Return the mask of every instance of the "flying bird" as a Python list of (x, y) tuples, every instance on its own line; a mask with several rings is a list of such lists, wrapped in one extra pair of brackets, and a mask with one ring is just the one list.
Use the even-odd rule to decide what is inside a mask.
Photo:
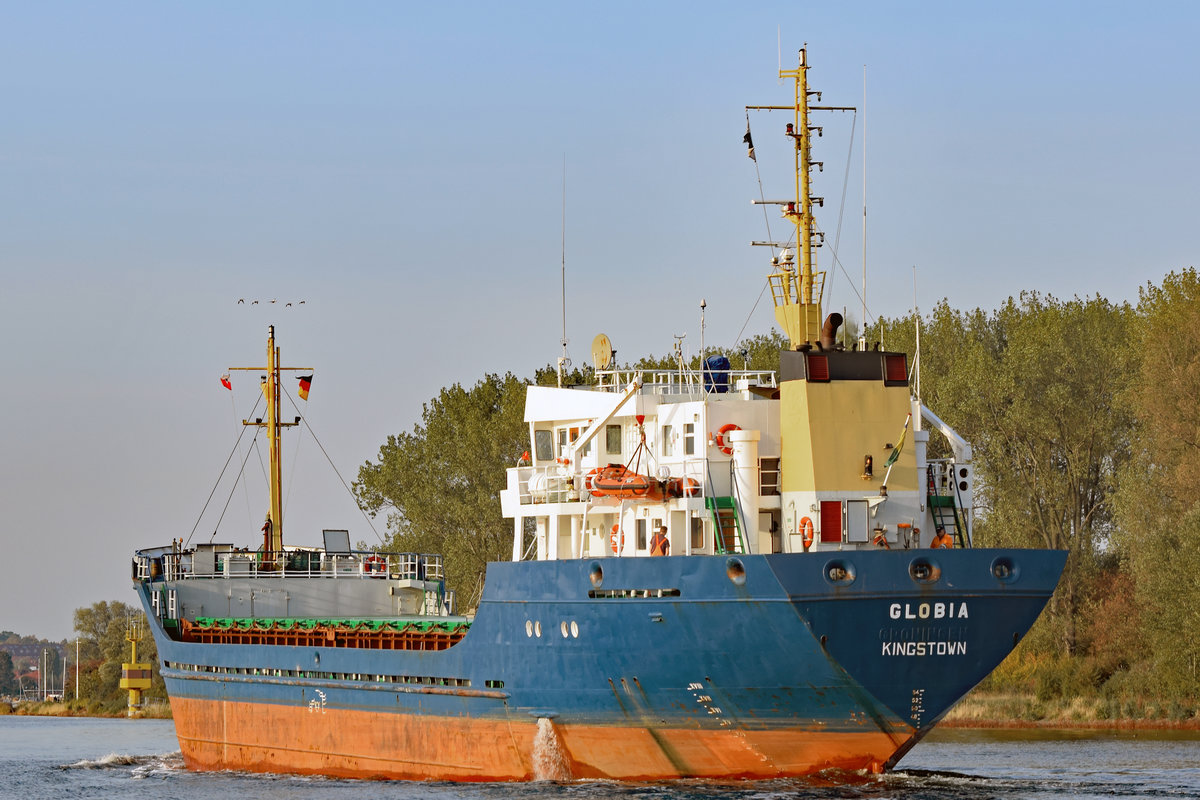
[(241, 298), (238, 300), (238, 304), (244, 304), (245, 300)]

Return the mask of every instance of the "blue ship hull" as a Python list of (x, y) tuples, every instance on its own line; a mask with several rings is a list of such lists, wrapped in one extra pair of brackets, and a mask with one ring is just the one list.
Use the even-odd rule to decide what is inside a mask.
[[(534, 741), (548, 720), (567, 771), (573, 777), (663, 778), (711, 775), (761, 777), (806, 773), (829, 766), (881, 769), (893, 763), (1006, 656), (1034, 622), (1057, 584), (1067, 554), (1058, 551), (976, 549), (564, 560), (489, 564), (484, 595), (466, 638), (442, 651), (388, 651), (330, 647), (188, 643), (173, 639), (153, 614), (151, 596), (163, 582), (139, 581), (140, 594), (151, 619), (186, 761), (197, 768), (241, 768), (388, 777), (520, 779), (537, 775)], [(333, 762), (318, 741), (288, 749), (230, 736), (229, 710), (305, 730), (298, 718), (320, 719), (357, 741), (362, 725), (422, 730), (433, 748), (453, 750), (441, 761), (475, 768), (417, 767), (401, 752), (372, 754), (371, 734), (355, 748), (356, 758)], [(621, 740), (644, 740), (659, 752), (643, 757), (610, 758)], [(494, 738), (506, 733), (513, 743), (497, 757)], [(438, 744), (436, 730), (453, 730), (454, 741)], [(748, 755), (729, 756), (728, 739)], [(714, 748), (726, 763), (712, 764)]]

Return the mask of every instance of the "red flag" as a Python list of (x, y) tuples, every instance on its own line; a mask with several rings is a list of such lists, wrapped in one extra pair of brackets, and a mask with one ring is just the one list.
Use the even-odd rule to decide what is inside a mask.
[(299, 388), (298, 393), (302, 400), (307, 401), (311, 385), (312, 375), (306, 376), (299, 376)]
[(230, 379), (229, 373), (226, 373), (221, 376), (220, 381), (223, 387), (228, 390), (232, 390), (232, 387)]

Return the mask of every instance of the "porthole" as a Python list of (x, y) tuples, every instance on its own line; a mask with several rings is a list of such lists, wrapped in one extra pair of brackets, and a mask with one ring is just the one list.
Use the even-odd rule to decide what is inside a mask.
[(835, 559), (828, 562), (823, 569), (823, 575), (828, 582), (835, 585), (848, 585), (855, 580), (856, 574), (854, 566), (851, 562), (841, 559)]
[(560, 623), (560, 629), (561, 635), (564, 639), (569, 637), (569, 633), (568, 624), (565, 620)]
[(993, 560), (991, 564), (991, 574), (999, 581), (1006, 584), (1010, 584), (1016, 581), (1019, 576), (1019, 569), (1013, 560), (1006, 556), (1002, 556)]
[(527, 636), (531, 638), (533, 635), (533, 623), (531, 620), (527, 620), (525, 624), (525, 629)]
[(542, 635), (542, 626), (539, 620), (534, 623), (534, 633), (536, 637), (540, 638)]
[(598, 588), (602, 586), (603, 582), (603, 570), (599, 562), (592, 562), (589, 571), (589, 579), (594, 588)]
[(576, 621), (571, 621), (570, 626), (570, 631), (572, 638), (578, 638), (579, 634), (579, 627)]
[(909, 573), (912, 580), (918, 583), (925, 584), (931, 584), (940, 580), (941, 574), (940, 566), (936, 562), (928, 558), (922, 557), (913, 560), (909, 566)]
[(744, 564), (738, 558), (731, 558), (727, 560), (727, 576), (735, 585), (740, 586), (745, 584), (746, 578), (746, 574)]

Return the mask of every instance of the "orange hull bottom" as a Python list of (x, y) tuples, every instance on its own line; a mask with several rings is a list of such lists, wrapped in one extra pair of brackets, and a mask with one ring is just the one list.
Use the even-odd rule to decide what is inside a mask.
[(698, 729), (539, 725), (536, 720), (503, 721), (394, 714), (175, 698), (172, 707), (183, 759), (189, 769), (315, 774), (352, 778), (469, 781), (517, 781), (537, 779), (593, 779), (654, 780), (684, 778), (755, 779), (805, 775), (827, 769), (882, 771), (882, 766), (911, 735), (911, 731), (842, 733), (798, 729), (769, 731), (704, 730)]

